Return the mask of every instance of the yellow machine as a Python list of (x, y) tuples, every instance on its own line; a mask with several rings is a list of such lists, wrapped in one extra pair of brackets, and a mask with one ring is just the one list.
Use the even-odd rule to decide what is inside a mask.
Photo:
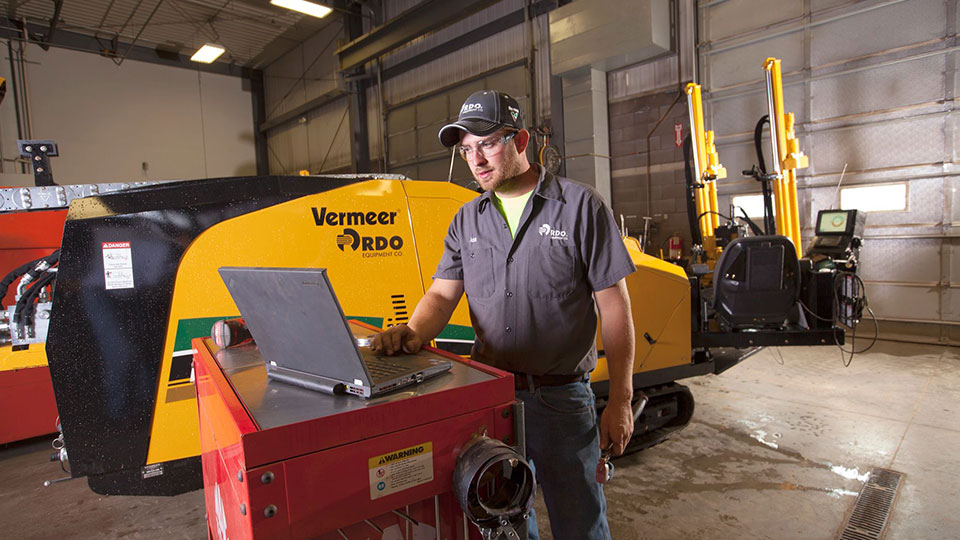
[[(96, 493), (170, 495), (201, 487), (196, 397), (192, 379), (190, 340), (208, 335), (214, 322), (240, 315), (217, 272), (221, 266), (325, 267), (347, 317), (383, 328), (406, 321), (432, 281), (448, 225), (460, 206), (478, 194), (450, 183), (409, 180), (392, 174), (226, 178), (164, 184), (75, 200), (71, 205), (64, 228), (56, 291), (46, 346), (72, 477), (85, 477)], [(633, 382), (637, 400), (647, 400), (628, 450), (634, 451), (657, 443), (688, 423), (693, 412), (693, 397), (677, 380), (726, 370), (765, 345), (842, 344), (843, 333), (832, 326), (814, 329), (789, 326), (783, 314), (766, 307), (796, 301), (800, 275), (793, 268), (767, 266), (787, 288), (750, 292), (748, 280), (731, 280), (738, 255), (710, 248), (718, 267), (712, 274), (684, 272), (683, 268), (644, 254), (635, 239), (623, 239), (638, 270), (626, 278), (637, 337)], [(696, 152), (696, 226), (706, 239), (718, 229), (716, 180), (727, 176), (717, 157), (712, 132), (704, 131), (699, 86), (688, 86)], [(474, 337), (464, 299), (435, 345), (458, 354), (467, 354)], [(610, 376), (602, 356), (592, 379), (600, 410), (605, 406)], [(780, 166), (799, 165), (795, 146), (784, 143), (788, 158)], [(753, 247), (770, 252), (770, 239)], [(738, 249), (746, 255), (751, 243), (740, 241)]]
[[(340, 179), (311, 177), (296, 180), (302, 193), (287, 192), (280, 201), (255, 178), (198, 181), (176, 187), (158, 186), (119, 194), (78, 200), (72, 205), (65, 225), (60, 269), (47, 349), (73, 476), (87, 476), (92, 489), (103, 494), (170, 494), (196, 488), (199, 447), (196, 398), (191, 380), (189, 339), (209, 334), (212, 322), (240, 315), (216, 271), (222, 266), (326, 267), (347, 316), (382, 328), (407, 320), (427, 288), (440, 257), (446, 228), (458, 208), (477, 194), (454, 184), (393, 179)], [(674, 391), (669, 385), (691, 365), (690, 285), (681, 268), (641, 253), (634, 239), (625, 240), (638, 270), (626, 280), (635, 305), (637, 376), (654, 375), (643, 387), (652, 401), (644, 447), (661, 439), (668, 424), (681, 427), (690, 416), (660, 402)], [(465, 355), (474, 338), (464, 300), (435, 344)], [(128, 248), (132, 259), (132, 283), (112, 288), (104, 266), (105, 251)], [(593, 378), (603, 405), (608, 375), (602, 359)], [(252, 191), (262, 193), (244, 209), (234, 202)], [(215, 193), (206, 203), (182, 206), (180, 202)], [(689, 373), (704, 372), (701, 365)]]

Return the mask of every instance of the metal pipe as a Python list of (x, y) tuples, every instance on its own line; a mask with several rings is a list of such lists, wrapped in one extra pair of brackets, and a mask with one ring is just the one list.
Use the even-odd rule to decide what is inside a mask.
[(164, 0), (159, 0), (154, 8), (146, 20), (133, 40), (128, 47), (124, 54), (119, 60), (115, 62), (118, 66), (124, 61), (126, 57), (133, 48), (136, 43), (139, 39), (143, 32), (147, 27), (159, 8), (163, 3)]
[(537, 100), (537, 88), (536, 81), (537, 67), (535, 59), (536, 48), (534, 38), (533, 23), (531, 13), (533, 7), (532, 0), (527, 0), (524, 10), (524, 18), (527, 26), (529, 43), (528, 60), (528, 76), (530, 100), (531, 121), (529, 127), (536, 128), (539, 124), (539, 118)]
[[(15, 107), (15, 114), (17, 129), (17, 139), (23, 139), (21, 117), (19, 101), (19, 92), (17, 87), (18, 81), (14, 60), (13, 47), (10, 39), (7, 40), (8, 54), (8, 58), (10, 66), (11, 82), (11, 88), (13, 95)], [(26, 173), (26, 164), (21, 162), (20, 169), (21, 173)]]
[(378, 124), (378, 131), (380, 142), (381, 172), (387, 172), (387, 154), (386, 139), (384, 135), (385, 130), (386, 118), (383, 103), (382, 59), (378, 57), (377, 62), (377, 91), (379, 119)]
[(32, 116), (29, 98), (29, 91), (28, 80), (25, 67), (24, 44), (29, 42), (29, 38), (27, 31), (25, 18), (21, 18), (23, 40), (19, 44), (19, 67), (23, 100), (26, 132), (25, 134), (27, 139), (33, 139), (32, 126)]

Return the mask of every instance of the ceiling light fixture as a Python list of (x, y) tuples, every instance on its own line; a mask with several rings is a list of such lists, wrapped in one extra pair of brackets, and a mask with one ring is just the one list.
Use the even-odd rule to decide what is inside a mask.
[(225, 52), (225, 48), (222, 46), (210, 43), (206, 43), (191, 56), (190, 60), (197, 62), (209, 64), (216, 60), (221, 55)]
[(331, 8), (312, 2), (305, 0), (271, 0), (271, 4), (289, 9), (313, 16), (318, 18), (322, 18), (328, 15), (332, 12)]

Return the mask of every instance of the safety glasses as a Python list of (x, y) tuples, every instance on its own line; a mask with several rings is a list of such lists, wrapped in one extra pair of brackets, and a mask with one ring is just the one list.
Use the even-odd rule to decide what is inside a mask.
[(510, 142), (518, 132), (514, 131), (494, 138), (481, 141), (474, 145), (458, 145), (458, 152), (462, 159), (469, 161), (478, 155), (482, 155), (486, 158), (494, 157), (500, 154), (506, 147), (509, 142)]

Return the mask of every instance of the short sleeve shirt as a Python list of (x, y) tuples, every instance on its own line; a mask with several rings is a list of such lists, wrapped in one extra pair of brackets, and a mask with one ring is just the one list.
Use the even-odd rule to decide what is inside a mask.
[(538, 183), (523, 212), (515, 236), (511, 235), (503, 215), (493, 206), (492, 193), (485, 193), (461, 207), (448, 228), (443, 255), (433, 278), (462, 280), (469, 304), (471, 320), (476, 336), (472, 351), (472, 359), (517, 373), (566, 375), (585, 374), (597, 365), (596, 341), (597, 313), (593, 293), (614, 285), (636, 269), (622, 241), (612, 212), (592, 188), (548, 173), (541, 167)]

